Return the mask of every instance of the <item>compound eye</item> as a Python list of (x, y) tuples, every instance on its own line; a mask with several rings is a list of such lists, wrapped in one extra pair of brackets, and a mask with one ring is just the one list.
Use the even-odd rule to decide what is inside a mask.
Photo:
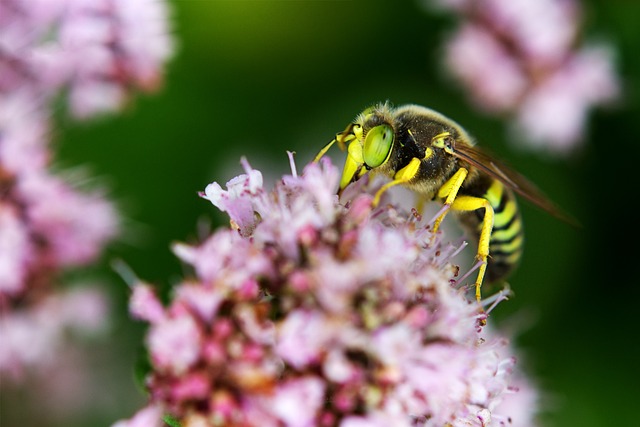
[(370, 168), (375, 168), (383, 164), (389, 157), (394, 140), (394, 133), (391, 126), (384, 124), (372, 128), (367, 134), (364, 142), (363, 159), (366, 165)]

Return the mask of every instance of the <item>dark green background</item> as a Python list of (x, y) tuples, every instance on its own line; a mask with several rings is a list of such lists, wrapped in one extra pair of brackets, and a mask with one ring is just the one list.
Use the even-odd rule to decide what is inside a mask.
[(239, 157), (244, 155), (271, 180), (289, 170), (285, 150), (296, 150), (300, 166), (363, 108), (374, 102), (389, 99), (397, 105), (410, 102), (430, 106), (456, 119), (490, 148), (538, 184), (547, 194), (577, 217), (584, 226), (577, 230), (525, 204), (522, 208), (528, 234), (523, 265), (510, 281), (516, 297), (498, 307), (490, 322), (516, 331), (521, 363), (544, 389), (545, 426), (637, 426), (637, 402), (640, 397), (637, 319), (639, 302), (637, 256), (636, 163), (640, 141), (639, 80), (640, 3), (633, 1), (585, 2), (585, 36), (589, 39), (606, 38), (617, 45), (625, 96), (615, 109), (595, 113), (583, 148), (563, 159), (518, 150), (505, 139), (504, 123), (472, 109), (462, 92), (443, 74), (439, 48), (453, 24), (446, 16), (428, 14), (412, 1), (174, 1), (174, 29), (179, 48), (167, 71), (165, 88), (158, 94), (139, 97), (123, 114), (78, 125), (61, 114), (56, 125), (59, 166), (89, 165), (94, 176), (107, 185), (127, 220), (122, 240), (111, 246), (103, 268), (90, 273), (104, 279), (117, 313), (111, 335), (100, 344), (92, 344), (96, 368), (105, 380), (95, 385), (95, 405), (64, 421), (32, 409), (41, 407), (24, 392), (23, 406), (3, 405), (4, 425), (76, 426), (105, 425), (130, 414), (144, 402), (131, 374), (143, 333), (142, 326), (128, 319), (126, 312), (127, 288), (108, 266), (110, 259), (122, 259), (141, 277), (166, 289), (180, 278), (181, 267), (168, 248), (172, 242), (195, 239), (199, 221), (221, 226), (225, 218), (208, 202), (195, 195), (213, 180), (223, 182), (240, 173)]

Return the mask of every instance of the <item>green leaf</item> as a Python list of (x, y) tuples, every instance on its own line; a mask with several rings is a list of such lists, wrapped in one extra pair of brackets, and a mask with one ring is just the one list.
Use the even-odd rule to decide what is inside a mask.
[(181, 426), (178, 420), (172, 416), (168, 414), (166, 414), (163, 416), (163, 420), (165, 423), (166, 424), (171, 427), (181, 427)]

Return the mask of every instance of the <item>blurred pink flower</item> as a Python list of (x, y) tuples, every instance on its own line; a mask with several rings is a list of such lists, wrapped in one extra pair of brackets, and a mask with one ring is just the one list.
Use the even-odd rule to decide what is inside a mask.
[(42, 107), (41, 100), (36, 99), (28, 89), (24, 88), (4, 94), (0, 91), (1, 100), (0, 105), (0, 174), (18, 176), (41, 170), (46, 167), (50, 160), (50, 154), (48, 145), (49, 131), (48, 115)]
[(31, 263), (33, 262), (31, 242), (26, 228), (19, 217), (17, 211), (13, 206), (0, 203), (0, 295), (19, 295), (24, 291), (26, 284), (26, 279)]
[(0, 373), (7, 374), (15, 380), (20, 380), (25, 370), (36, 368), (41, 372), (45, 372), (47, 368), (55, 365), (65, 355), (66, 336), (71, 332), (87, 334), (96, 334), (106, 327), (108, 304), (104, 294), (95, 287), (85, 285), (63, 292), (51, 293), (25, 309), (18, 308), (10, 311), (3, 310), (0, 314), (0, 335), (2, 342), (0, 349)]
[(81, 118), (119, 109), (128, 98), (133, 89), (152, 90), (160, 84), (163, 64), (172, 53), (173, 48), (168, 26), (168, 10), (165, 2), (158, 0), (140, 0), (133, 2), (125, 0), (4, 0), (0, 8), (0, 93), (12, 91), (19, 87), (29, 86), (39, 97), (49, 98), (65, 87), (69, 89), (69, 101), (72, 113)]
[(467, 91), (469, 96), (478, 107), (490, 113), (504, 115), (512, 122), (512, 139), (525, 142), (533, 147), (557, 153), (567, 153), (584, 138), (589, 111), (594, 107), (611, 103), (620, 95), (620, 83), (615, 69), (613, 48), (609, 45), (580, 44), (581, 25), (581, 10), (576, 0), (430, 0), (425, 3), (454, 12), (460, 16), (460, 22), (445, 45), (445, 62), (449, 73), (455, 76)]
[[(327, 161), (308, 165), (300, 177), (295, 170), (280, 180), (272, 191), (264, 190), (261, 174), (243, 160), (244, 174), (228, 182), (226, 190), (214, 183), (202, 195), (230, 215), (232, 229), (220, 229), (198, 245), (177, 244), (174, 250), (182, 260), (193, 267), (194, 274), (176, 286), (168, 306), (159, 313), (161, 303), (146, 284), (135, 284), (131, 304), (132, 314), (148, 322), (147, 346), (152, 367), (146, 379), (150, 394), (150, 405), (128, 421), (122, 421), (114, 426), (138, 425), (133, 421), (153, 411), (148, 425), (159, 423), (163, 413), (172, 415), (185, 427), (215, 425), (238, 426), (445, 426), (532, 425), (536, 409), (535, 391), (517, 370), (516, 361), (506, 339), (480, 325), (484, 315), (476, 304), (468, 300), (464, 289), (455, 285), (458, 268), (450, 263), (451, 246), (432, 241), (426, 222), (392, 204), (372, 209), (372, 196), (364, 190), (342, 205), (335, 194), (340, 173)], [(506, 405), (513, 395), (525, 392), (527, 404)]]
[(613, 77), (615, 73), (612, 63), (612, 52), (607, 46), (591, 46), (575, 52), (565, 65), (529, 91), (516, 112), (516, 120), (512, 130), (514, 134), (525, 135), (532, 145), (542, 147), (550, 141), (554, 142), (553, 150), (560, 152), (568, 152), (576, 142), (584, 138), (589, 110), (592, 104), (597, 104), (606, 99), (611, 99), (618, 91), (617, 83)]
[(101, 189), (80, 188), (78, 176), (54, 174), (51, 169), (51, 111), (59, 100), (68, 102), (72, 115), (78, 118), (120, 109), (136, 89), (153, 90), (161, 83), (162, 67), (172, 52), (167, 3), (159, 0), (2, 0), (0, 4), (0, 155), (0, 325), (3, 341), (0, 351), (0, 375), (9, 374), (16, 378), (27, 369), (43, 364), (61, 350), (70, 326), (84, 323), (90, 330), (99, 330), (106, 321), (102, 304), (86, 296), (97, 289), (86, 289), (84, 297), (74, 296), (75, 312), (86, 317), (77, 322), (69, 318), (68, 306), (64, 302), (72, 294), (60, 293), (61, 278), (66, 269), (82, 267), (97, 260), (107, 242), (117, 234), (119, 226), (118, 214)]
[(16, 196), (25, 207), (24, 214), (30, 224), (31, 232), (39, 236), (48, 243), (42, 250), (43, 255), (55, 266), (61, 267), (82, 265), (95, 259), (106, 242), (115, 235), (118, 227), (116, 214), (110, 203), (105, 200), (99, 192), (90, 193), (77, 191), (61, 178), (43, 172), (24, 176), (16, 184)]
[(163, 427), (164, 425), (162, 418), (162, 408), (154, 405), (153, 406), (149, 406), (140, 411), (132, 418), (128, 420), (123, 420), (116, 423), (111, 427)]
[[(82, 266), (96, 260), (106, 243), (116, 235), (119, 226), (117, 215), (112, 205), (102, 197), (101, 192), (80, 192), (61, 178), (50, 174), (46, 169), (24, 169), (15, 174), (0, 164), (0, 189), (2, 197), (0, 201), (0, 317), (7, 315), (13, 307), (25, 309), (25, 300), (34, 303), (49, 292), (53, 291), (62, 269)], [(4, 146), (5, 138), (0, 134), (0, 146)]]
[(505, 111), (516, 107), (524, 93), (528, 83), (526, 75), (515, 58), (511, 57), (506, 47), (493, 37), (491, 33), (481, 26), (470, 23), (463, 23), (458, 30), (448, 41), (446, 47), (447, 54), (446, 59), (448, 68), (455, 70), (456, 77), (475, 90), (469, 93), (474, 102), (479, 106), (497, 111)]

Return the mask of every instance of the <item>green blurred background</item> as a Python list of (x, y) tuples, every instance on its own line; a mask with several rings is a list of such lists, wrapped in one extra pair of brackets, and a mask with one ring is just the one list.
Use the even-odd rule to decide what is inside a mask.
[(165, 88), (158, 94), (140, 97), (122, 114), (79, 125), (61, 116), (56, 126), (59, 167), (87, 165), (98, 181), (107, 186), (126, 218), (124, 237), (111, 247), (101, 266), (86, 274), (101, 279), (112, 298), (116, 314), (107, 339), (86, 344), (96, 379), (93, 391), (73, 416), (45, 411), (47, 394), (23, 390), (20, 405), (3, 397), (2, 426), (100, 426), (130, 415), (145, 402), (143, 394), (136, 387), (132, 373), (143, 336), (143, 326), (129, 319), (126, 311), (127, 287), (108, 265), (112, 259), (121, 259), (143, 279), (167, 289), (180, 278), (182, 268), (168, 248), (173, 241), (193, 241), (201, 224), (224, 225), (224, 216), (195, 193), (213, 181), (225, 182), (242, 171), (238, 160), (244, 155), (271, 180), (289, 171), (285, 150), (295, 150), (300, 167), (364, 107), (387, 98), (397, 105), (410, 102), (430, 106), (458, 120), (491, 149), (534, 181), (584, 225), (577, 230), (525, 204), (522, 208), (528, 234), (523, 264), (510, 281), (516, 297), (496, 308), (491, 323), (516, 332), (515, 343), (523, 351), (519, 361), (544, 390), (544, 426), (638, 426), (637, 403), (640, 398), (639, 335), (635, 326), (640, 295), (633, 255), (638, 255), (635, 166), (640, 140), (640, 24), (640, 1), (584, 1), (586, 38), (606, 38), (618, 46), (620, 71), (624, 79), (624, 98), (616, 108), (594, 114), (585, 146), (568, 158), (553, 158), (516, 149), (506, 141), (504, 123), (473, 110), (463, 94), (442, 72), (439, 48), (453, 24), (446, 16), (429, 14), (415, 1), (173, 1), (174, 28), (179, 50), (167, 70)]

